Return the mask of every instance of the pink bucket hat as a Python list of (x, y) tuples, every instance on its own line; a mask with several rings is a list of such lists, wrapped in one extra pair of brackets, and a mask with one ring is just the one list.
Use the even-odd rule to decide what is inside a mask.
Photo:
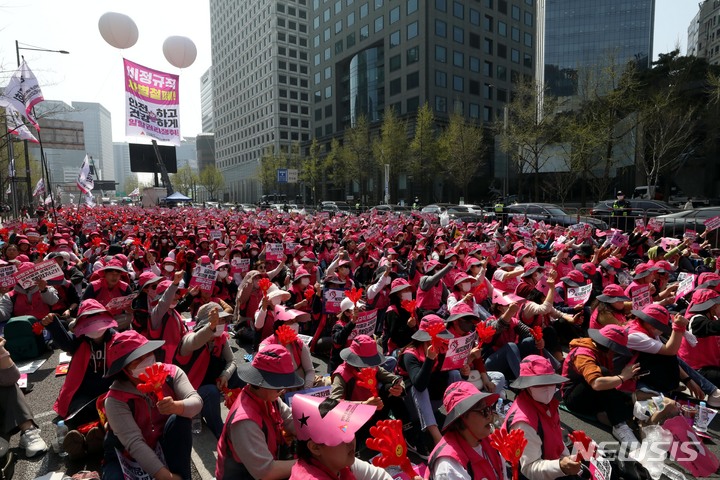
[(275, 344), (267, 344), (259, 346), (259, 350), (254, 356), (251, 363), (245, 363), (237, 366), (237, 370), (238, 374), (242, 380), (251, 385), (268, 389), (279, 390), (290, 388), (300, 387), (304, 384), (304, 380), (295, 371), (291, 355), (289, 351), (283, 346)]
[(597, 300), (604, 303), (613, 303), (622, 301), (626, 302), (630, 301), (630, 298), (626, 296), (623, 289), (619, 285), (613, 284), (608, 284), (603, 290), (602, 294), (597, 296)]
[(73, 333), (77, 336), (84, 335), (113, 327), (118, 327), (117, 323), (104, 306), (94, 299), (88, 299), (81, 302), (78, 312), (78, 316), (74, 324)]
[(670, 334), (672, 329), (671, 324), (670, 315), (667, 309), (663, 306), (651, 303), (646, 305), (640, 310), (632, 310), (631, 313), (641, 320), (648, 323), (665, 334)]
[(714, 290), (708, 289), (701, 289), (694, 292), (689, 306), (686, 312), (693, 313), (699, 313), (707, 311), (713, 306), (720, 303), (720, 294)]
[(567, 382), (569, 378), (556, 374), (548, 359), (538, 355), (529, 355), (520, 362), (520, 372), (518, 377), (511, 385), (512, 388), (522, 389), (530, 387), (552, 385)]
[(445, 323), (443, 319), (437, 315), (433, 314), (428, 314), (422, 318), (418, 330), (413, 334), (411, 338), (418, 341), (427, 341), (431, 340), (431, 335), (427, 332), (433, 325), (442, 325), (443, 329), (437, 336), (444, 339), (451, 339), (455, 336), (445, 328)]
[(445, 430), (455, 421), (474, 407), (481, 401), (485, 401), (485, 405), (490, 406), (494, 404), (500, 396), (497, 394), (480, 392), (472, 383), (465, 381), (457, 381), (448, 386), (443, 396), (443, 404), (440, 408), (441, 413), (445, 414), (446, 418), (442, 429)]
[(126, 365), (148, 353), (158, 349), (164, 345), (165, 341), (161, 340), (149, 340), (139, 333), (133, 330), (128, 330), (119, 333), (114, 336), (111, 342), (107, 347), (106, 356), (106, 361), (108, 366), (108, 370), (105, 375), (106, 378), (114, 376), (122, 370)]
[(589, 329), (588, 332), (589, 337), (597, 344), (603, 345), (618, 354), (625, 356), (631, 356), (631, 351), (627, 348), (628, 336), (628, 330), (620, 325), (610, 324), (604, 326), (600, 329)]
[(349, 348), (344, 348), (340, 353), (341, 358), (350, 365), (357, 368), (375, 367), (384, 363), (385, 357), (379, 351), (378, 346), (374, 339), (367, 335), (358, 335), (352, 342)]
[(336, 446), (342, 443), (350, 443), (355, 437), (355, 433), (376, 413), (376, 407), (347, 401), (341, 401), (324, 416), (320, 414), (319, 405), (328, 399), (302, 394), (297, 394), (292, 397), (292, 411), (295, 429), (298, 440), (311, 440), (316, 443), (331, 446)]
[(305, 322), (310, 321), (310, 313), (294, 309), (287, 308), (282, 305), (276, 305), (274, 309), (274, 319), (284, 322), (296, 321), (299, 322)]

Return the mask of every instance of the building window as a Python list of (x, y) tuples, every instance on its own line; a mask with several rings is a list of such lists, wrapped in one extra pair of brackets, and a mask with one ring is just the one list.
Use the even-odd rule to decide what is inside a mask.
[(524, 14), (524, 22), (526, 26), (531, 27), (533, 26), (533, 15), (531, 12), (525, 11)]
[(375, 0), (375, 8), (373, 9), (377, 10), (383, 7), (384, 1), (385, 0)]
[(410, 65), (415, 63), (419, 61), (419, 47), (415, 47), (409, 48), (406, 53), (406, 65)]
[(330, 8), (328, 8), (324, 10), (323, 15), (323, 21), (326, 22), (330, 20), (331, 12)]
[(418, 96), (407, 99), (406, 104), (406, 113), (410, 114), (413, 113), (417, 112), (417, 111), (419, 107), (419, 98)]
[(435, 34), (440, 37), (446, 38), (447, 36), (447, 23), (441, 20), (437, 19), (435, 21)]
[(419, 72), (414, 72), (412, 73), (407, 75), (406, 78), (406, 90), (410, 90), (419, 87)]
[(507, 48), (505, 44), (499, 43), (497, 49), (497, 54), (499, 57), (504, 59), (507, 58)]
[(493, 9), (493, 0), (483, 0), (483, 6), (488, 9)]
[(390, 57), (389, 64), (390, 68), (390, 72), (392, 72), (400, 69), (401, 67), (401, 55), (399, 54), (392, 57)]
[(409, 40), (418, 36), (418, 22), (416, 21), (407, 25), (407, 40)]
[(507, 91), (503, 89), (497, 89), (496, 92), (496, 97), (497, 101), (502, 102), (507, 102)]
[(448, 62), (447, 61), (447, 49), (444, 47), (440, 45), (436, 45), (435, 48), (435, 60), (444, 63)]
[(348, 49), (355, 45), (355, 33), (353, 32), (346, 37), (346, 44)]
[(360, 39), (361, 41), (367, 39), (369, 36), (369, 26), (367, 25), (365, 25), (361, 27), (360, 32)]
[(515, 49), (511, 49), (511, 61), (514, 63), (520, 63), (520, 53), (519, 51)]
[(493, 43), (492, 39), (484, 38), (483, 43), (483, 52), (487, 54), (492, 55), (493, 53)]
[(342, 20), (338, 20), (335, 24), (335, 26), (334, 33), (337, 34), (341, 32), (342, 30)]
[(488, 32), (493, 32), (493, 24), (494, 20), (492, 16), (486, 15), (483, 18), (483, 29)]
[(390, 82), (390, 96), (398, 95), (401, 91), (401, 78), (398, 78), (391, 81)]
[(523, 65), (528, 68), (532, 68), (533, 66), (533, 59), (531, 54), (525, 53), (524, 56), (523, 61)]
[(329, 66), (324, 69), (324, 77), (326, 80), (331, 78), (332, 76), (332, 67)]
[(478, 119), (480, 114), (480, 107), (478, 104), (470, 103), (469, 106), (469, 114), (470, 118)]
[(326, 107), (325, 105), (324, 112), (325, 118), (329, 118), (332, 117), (332, 105), (327, 105)]
[(325, 89), (325, 99), (329, 99), (332, 98), (332, 86), (327, 86)]
[(511, 30), (511, 39), (516, 42), (520, 42), (520, 30), (516, 27), (512, 27)]
[(491, 85), (486, 83), (483, 87), (483, 98), (487, 100), (492, 100), (493, 96), (493, 89)]
[(374, 24), (374, 32), (377, 33), (383, 30), (384, 26), (384, 18), (385, 17), (381, 16), (377, 18), (376, 17)]
[(393, 48), (400, 45), (401, 37), (400, 32), (399, 30), (392, 33), (391, 34), (389, 38), (389, 44), (390, 48)]
[(480, 95), (480, 84), (479, 82), (474, 80), (470, 80), (469, 83), (469, 93), (472, 95)]
[(471, 32), (470, 34), (469, 32), (469, 45), (473, 48), (479, 49), (480, 47), (480, 36), (476, 34)]
[(473, 72), (479, 73), (480, 69), (480, 59), (476, 57), (470, 55), (469, 60), (469, 69)]
[(497, 79), (506, 81), (507, 79), (507, 70), (505, 66), (499, 65), (497, 67), (497, 76), (496, 74)]
[(435, 111), (441, 113), (446, 113), (447, 111), (447, 98), (443, 96), (435, 96)]
[(350, 27), (354, 25), (355, 21), (355, 12), (350, 12), (347, 16), (346, 23), (347, 21), (347, 26)]
[(453, 3), (453, 15), (457, 18), (462, 19), (460, 20), (464, 19), (464, 8), (462, 3), (456, 0)]
[(447, 76), (446, 72), (439, 70), (435, 70), (435, 86), (440, 87), (446, 88), (447, 86)]
[(330, 36), (331, 34), (329, 26), (328, 28), (325, 28), (323, 32), (323, 41), (327, 42), (328, 41), (330, 40)]
[(409, 15), (416, 12), (418, 9), (418, 0), (407, 0), (407, 14)]
[(514, 20), (520, 20), (520, 10), (519, 6), (513, 5), (511, 11), (511, 15)]
[(320, 72), (316, 72), (314, 75), (314, 83), (315, 85), (319, 85), (321, 81), (321, 76)]
[(463, 44), (464, 44), (464, 31), (465, 30), (460, 27), (454, 26), (453, 29), (453, 39), (456, 43)]
[(445, 0), (435, 0), (435, 8), (440, 11), (445, 12), (447, 11), (447, 1)]
[(469, 11), (469, 15), (471, 24), (474, 25), (479, 26), (480, 24), (480, 13), (479, 11), (472, 8), (470, 8)]
[(319, 103), (321, 100), (322, 102), (322, 92), (318, 90), (314, 92), (314, 103)]
[(461, 68), (464, 68), (464, 55), (462, 52), (458, 51), (453, 51), (453, 62), (454, 66)]
[(464, 102), (461, 100), (455, 99), (453, 102), (453, 112), (458, 115), (464, 115)]
[(453, 90), (459, 92), (464, 92), (464, 81), (463, 77), (455, 75), (453, 77)]
[(393, 24), (400, 20), (400, 6), (397, 6), (391, 10), (389, 14), (389, 24)]
[(485, 61), (483, 65), (483, 74), (484, 76), (492, 78), (493, 74), (493, 63), (488, 61)]
[(488, 106), (484, 106), (483, 109), (483, 121), (486, 122), (490, 122), (492, 119), (492, 108)]
[(360, 8), (360, 17), (361, 19), (366, 17), (369, 13), (369, 9), (367, 1), (366, 3), (362, 4)]
[(507, 25), (506, 23), (502, 21), (498, 21), (498, 32), (501, 36), (506, 37), (507, 35)]

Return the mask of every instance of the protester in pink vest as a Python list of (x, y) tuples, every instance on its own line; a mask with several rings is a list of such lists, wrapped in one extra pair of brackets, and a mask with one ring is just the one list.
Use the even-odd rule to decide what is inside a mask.
[(428, 261), (425, 265), (425, 275), (421, 277), (418, 286), (416, 293), (418, 314), (419, 317), (432, 313), (437, 313), (445, 299), (447, 298), (448, 292), (442, 280), (455, 266), (453, 262), (448, 263), (444, 268), (438, 261), (433, 259)]
[(290, 480), (389, 480), (393, 478), (385, 470), (355, 457), (357, 441), (356, 432), (375, 414), (375, 409), (369, 405), (355, 405), (350, 402), (340, 401), (329, 398), (325, 399), (308, 395), (298, 394), (293, 397), (292, 405), (293, 421), (298, 441), (297, 447), (298, 457), (297, 463), (292, 467)]
[(577, 475), (581, 469), (581, 463), (573, 460), (563, 442), (559, 411), (559, 402), (555, 397), (557, 385), (566, 382), (568, 378), (556, 374), (548, 359), (537, 355), (529, 355), (523, 359), (520, 365), (520, 375), (510, 386), (521, 390), (512, 406), (507, 413), (504, 426), (508, 431), (521, 429), (524, 433), (527, 443), (520, 460), (520, 470), (524, 477), (549, 479), (558, 478), (568, 475)]
[(520, 281), (519, 277), (525, 272), (524, 268), (517, 265), (515, 257), (511, 255), (504, 255), (498, 263), (498, 267), (493, 274), (491, 283), (494, 288), (508, 293), (514, 293)]
[[(694, 292), (686, 314), (689, 318), (688, 330), (697, 338), (697, 345), (691, 345), (686, 338), (682, 339), (681, 345), (678, 355), (691, 367), (696, 370), (716, 386), (720, 386), (720, 321), (718, 317), (720, 313), (720, 294), (713, 290), (707, 289), (699, 289)], [(709, 400), (713, 407), (720, 406), (718, 401), (711, 397)]]
[(562, 385), (561, 390), (566, 405), (573, 411), (592, 416), (606, 413), (611, 424), (613, 436), (620, 441), (629, 443), (638, 441), (628, 423), (633, 417), (632, 403), (629, 395), (618, 390), (621, 385), (632, 380), (640, 371), (640, 365), (636, 363), (627, 363), (617, 375), (613, 362), (613, 355), (631, 357), (632, 353), (627, 348), (628, 330), (624, 327), (610, 324), (598, 329), (592, 329), (588, 331), (589, 338), (578, 338), (570, 342), (570, 351), (564, 362), (562, 374), (570, 379)]
[[(184, 372), (177, 366), (155, 362), (155, 352), (163, 345), (163, 341), (150, 341), (133, 330), (117, 333), (107, 350), (107, 362), (109, 366), (106, 376), (115, 379), (105, 402), (106, 415), (110, 430), (105, 438), (105, 453), (102, 478), (109, 480), (122, 480), (124, 476), (115, 449), (135, 460), (146, 473), (158, 480), (190, 480), (192, 442), (191, 419), (201, 411), (203, 401), (193, 388)], [(145, 393), (138, 388), (142, 381), (139, 377), (148, 368), (157, 365), (169, 374), (161, 386), (162, 400), (157, 392)], [(160, 451), (165, 460), (161, 460)]]
[(282, 345), (263, 345), (254, 356), (252, 362), (238, 366), (238, 373), (241, 379), (247, 383), (229, 411), (223, 431), (217, 445), (216, 479), (248, 480), (264, 478), (288, 478), (292, 468), (296, 463), (288, 449), (289, 437), (296, 434), (290, 408), (280, 399), (283, 389), (301, 387), (304, 382), (294, 371), (290, 354)]
[(505, 464), (497, 449), (492, 447), (488, 438), (493, 430), (494, 405), (499, 396), (493, 393), (482, 393), (471, 383), (459, 380), (448, 387), (443, 397), (443, 406), (441, 410), (446, 416), (443, 428), (443, 438), (430, 455), (427, 479), (469, 478), (473, 479), (505, 480)]
[(596, 302), (591, 306), (592, 311), (589, 324), (589, 329), (599, 329), (606, 325), (614, 324), (623, 325), (627, 322), (626, 314), (629, 313), (632, 305), (630, 298), (626, 296), (622, 288), (619, 285), (613, 284), (605, 286), (602, 294), (596, 297)]

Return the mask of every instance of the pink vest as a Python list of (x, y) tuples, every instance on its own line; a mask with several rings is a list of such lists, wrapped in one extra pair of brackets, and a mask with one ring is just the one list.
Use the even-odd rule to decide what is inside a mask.
[(90, 284), (93, 288), (94, 297), (93, 298), (102, 304), (105, 305), (114, 298), (123, 296), (128, 288), (128, 284), (120, 280), (113, 289), (109, 289), (104, 279), (99, 279), (94, 281)]
[(91, 350), (89, 344), (84, 340), (79, 346), (72, 356), (67, 375), (62, 385), (57, 399), (53, 408), (61, 417), (65, 418), (68, 414), (68, 409), (73, 397), (79, 388), (85, 375), (90, 359)]
[(310, 479), (317, 480), (356, 480), (355, 476), (352, 472), (350, 467), (346, 467), (337, 475), (318, 463), (314, 462), (313, 460), (309, 461), (300, 458), (293, 467), (291, 471), (290, 480), (306, 480)]
[(558, 278), (562, 278), (567, 276), (574, 268), (572, 262), (569, 261), (565, 262), (557, 262), (554, 264), (556, 270), (558, 274)]
[[(355, 367), (350, 366), (344, 361), (335, 371), (332, 375), (333, 378), (338, 375), (343, 379), (346, 385), (345, 392), (346, 398), (343, 400), (357, 401), (361, 402), (371, 398), (371, 392), (365, 388), (357, 385), (355, 376), (355, 372), (358, 371)], [(351, 390), (348, 399), (348, 390)]]
[[(162, 434), (169, 415), (160, 414), (156, 405), (156, 400), (141, 393), (133, 393), (110, 389), (108, 396), (124, 403), (133, 402), (129, 404), (136, 423), (142, 432), (144, 441), (150, 448), (154, 450)], [(163, 387), (163, 394), (167, 397), (173, 397), (175, 393), (172, 385), (178, 368), (174, 365), (164, 364), (169, 373), (166, 381)]]
[(517, 287), (520, 282), (519, 277), (510, 278), (503, 282), (498, 279), (493, 275), (491, 282), (492, 286), (496, 289), (498, 289), (504, 292), (514, 293)]
[(9, 294), (13, 304), (12, 317), (27, 315), (36, 317), (37, 319), (41, 319), (50, 313), (50, 306), (41, 300), (41, 295), (38, 290), (32, 294), (28, 300), (28, 294), (15, 291), (17, 290), (12, 290)]
[[(538, 404), (526, 390), (522, 390), (508, 411), (505, 419), (504, 426), (508, 430), (516, 423), (523, 422), (530, 425), (538, 434), (542, 442), (542, 460), (558, 460), (564, 450), (559, 413), (559, 402), (554, 399), (547, 405)], [(548, 409), (552, 415), (547, 416)]]
[(504, 462), (501, 457), (498, 450), (492, 447), (488, 438), (484, 438), (480, 442), (485, 458), (468, 445), (466, 441), (456, 432), (447, 432), (433, 450), (429, 459), (429, 467), (425, 475), (426, 480), (434, 480), (434, 471), (438, 460), (444, 457), (453, 459), (464, 467), (473, 480), (485, 479), (490, 480), (504, 480)]
[(162, 361), (166, 363), (173, 363), (181, 340), (187, 331), (187, 328), (180, 315), (173, 307), (165, 315), (162, 320), (162, 324), (159, 330), (154, 330), (149, 327), (148, 334), (148, 339), (153, 340), (164, 340), (165, 342), (161, 349), (164, 352), (161, 360), (158, 356), (158, 361)]
[[(493, 351), (496, 351), (504, 346), (509, 343), (518, 343), (518, 336), (516, 332), (516, 329), (520, 321), (514, 316), (507, 327), (501, 334), (494, 338), (494, 340), (491, 344)], [(503, 320), (498, 320), (501, 322)]]
[[(705, 367), (720, 367), (720, 336), (712, 336), (697, 338), (698, 343), (695, 347), (691, 347), (683, 336), (678, 356), (695, 370)], [(695, 315), (690, 320), (690, 327), (695, 318), (703, 316), (701, 315)]]
[(416, 292), (416, 307), (424, 310), (437, 311), (440, 307), (443, 290), (443, 282), (439, 282), (427, 291), (418, 288)]
[(215, 474), (217, 480), (222, 480), (227, 471), (229, 479), (237, 474), (237, 466), (243, 463), (232, 443), (231, 437), (228, 430), (236, 423), (245, 420), (249, 420), (257, 424), (262, 430), (265, 435), (266, 445), (273, 458), (277, 460), (277, 456), (279, 448), (284, 439), (282, 432), (283, 421), (276, 402), (266, 403), (253, 394), (250, 386), (245, 386), (230, 410), (217, 446), (217, 452), (218, 456)]

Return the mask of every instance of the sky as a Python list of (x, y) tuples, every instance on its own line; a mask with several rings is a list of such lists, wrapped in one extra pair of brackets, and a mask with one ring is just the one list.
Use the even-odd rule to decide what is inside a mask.
[[(100, 103), (112, 113), (113, 141), (126, 141), (123, 122), (125, 118), (122, 57), (148, 67), (180, 75), (180, 123), (182, 136), (194, 136), (201, 132), (200, 95), (200, 77), (211, 65), (209, 11), (208, 0), (176, 0), (169, 2), (154, 0), (64, 0), (0, 0), (0, 86), (4, 86), (16, 67), (15, 41), (27, 46), (70, 51), (69, 55), (54, 53), (20, 50), (29, 66), (38, 78), (45, 98), (64, 101), (69, 104), (73, 101)], [(654, 55), (671, 51), (679, 43), (684, 54), (688, 25), (698, 10), (698, 0), (656, 0), (656, 16), (654, 46)], [(105, 42), (98, 29), (98, 20), (105, 12), (118, 12), (131, 16), (139, 30), (139, 41), (132, 47), (125, 50), (116, 49)], [(162, 46), (165, 39), (174, 35), (187, 36), (193, 40), (199, 52), (194, 64), (182, 70), (173, 66), (163, 57)]]

